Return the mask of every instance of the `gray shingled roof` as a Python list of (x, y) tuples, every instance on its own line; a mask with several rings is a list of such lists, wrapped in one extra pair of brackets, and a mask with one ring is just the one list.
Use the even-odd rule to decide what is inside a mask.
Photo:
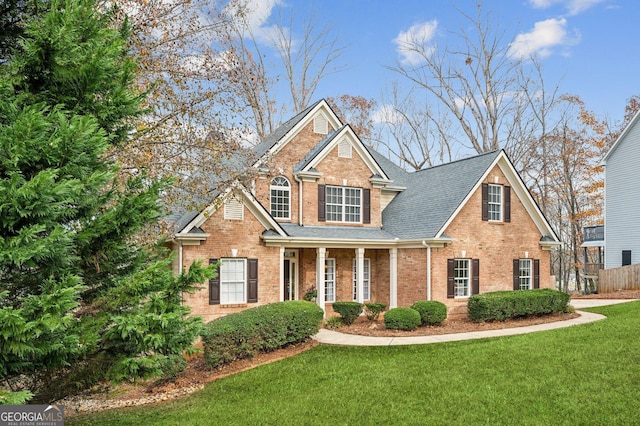
[(501, 151), (493, 152), (415, 172), (408, 175), (406, 189), (395, 197), (382, 213), (383, 229), (389, 233), (401, 239), (434, 238), (465, 198), (475, 186)]
[(406, 187), (408, 180), (411, 175), (406, 171), (378, 152), (371, 148), (364, 146), (369, 152), (377, 163), (383, 169), (385, 173), (393, 182), (393, 186)]
[(281, 125), (261, 142), (253, 148), (253, 152), (260, 158), (303, 119), (306, 115), (322, 101), (322, 98)]
[[(351, 239), (374, 240), (393, 240), (394, 236), (382, 229), (378, 228), (371, 228), (339, 226), (300, 226), (296, 224), (281, 223), (281, 226), (290, 237), (329, 239)], [(276, 232), (268, 235), (277, 236)]]

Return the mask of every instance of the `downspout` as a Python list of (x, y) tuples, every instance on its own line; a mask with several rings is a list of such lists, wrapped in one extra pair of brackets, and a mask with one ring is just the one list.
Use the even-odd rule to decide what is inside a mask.
[(299, 226), (303, 226), (303, 218), (302, 209), (303, 203), (302, 199), (303, 189), (303, 181), (300, 179), (298, 177), (295, 173), (294, 175), (294, 180), (299, 183)]
[(427, 277), (427, 300), (432, 300), (431, 293), (431, 246), (427, 244), (425, 240), (422, 240), (422, 245), (426, 247), (427, 251), (427, 261), (426, 259), (427, 265), (427, 269), (426, 273)]
[[(177, 269), (178, 275), (181, 275), (183, 271), (183, 250), (182, 241), (178, 241), (178, 267)], [(184, 305), (184, 300), (182, 291), (180, 291), (181, 306), (182, 305)]]

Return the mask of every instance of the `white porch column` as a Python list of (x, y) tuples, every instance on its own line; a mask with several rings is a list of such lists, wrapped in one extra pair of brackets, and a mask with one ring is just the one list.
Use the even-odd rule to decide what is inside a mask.
[(284, 247), (280, 247), (280, 251), (279, 255), (280, 259), (280, 276), (279, 280), (280, 284), (280, 296), (279, 300), (284, 302), (284, 274), (285, 276), (284, 267), (284, 255), (285, 249)]
[(393, 308), (397, 307), (397, 259), (398, 251), (395, 247), (389, 249), (390, 261), (390, 293), (389, 308)]
[(365, 248), (357, 248), (356, 251), (356, 301), (360, 303), (364, 303), (364, 254)]
[(325, 285), (324, 287), (325, 270), (326, 248), (322, 247), (317, 249), (316, 270), (316, 283), (317, 297), (316, 302), (325, 312)]

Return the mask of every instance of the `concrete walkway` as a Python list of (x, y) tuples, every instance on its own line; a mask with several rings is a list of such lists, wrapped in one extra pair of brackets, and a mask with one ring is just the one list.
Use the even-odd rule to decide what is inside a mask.
[[(319, 342), (325, 344), (348, 346), (379, 346), (402, 345), (427, 344), (505, 336), (509, 336), (562, 328), (594, 322), (607, 318), (603, 315), (582, 311), (577, 311), (581, 316), (568, 320), (507, 329), (489, 330), (474, 332), (424, 336), (400, 337), (382, 337), (364, 336), (347, 334), (325, 329), (321, 329), (313, 338)], [(573, 299), (570, 304), (577, 309), (623, 303), (633, 301), (632, 299)]]

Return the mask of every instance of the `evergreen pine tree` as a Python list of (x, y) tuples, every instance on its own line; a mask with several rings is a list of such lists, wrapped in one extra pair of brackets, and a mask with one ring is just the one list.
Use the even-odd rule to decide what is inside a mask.
[(95, 0), (53, 0), (27, 24), (20, 47), (0, 69), (0, 280), (0, 383), (6, 390), (35, 392), (35, 401), (48, 402), (102, 379), (126, 380), (162, 374), (183, 363), (181, 356), (197, 336), (201, 320), (188, 316), (188, 310), (181, 305), (181, 295), (211, 276), (212, 271), (197, 264), (179, 277), (172, 276), (169, 260), (161, 245), (147, 246), (136, 243), (135, 235), (160, 217), (158, 195), (168, 182), (150, 182), (142, 177), (126, 178), (108, 158), (108, 152), (129, 142), (131, 119), (142, 113), (139, 106), (143, 95), (133, 89), (135, 64), (127, 54), (127, 28), (112, 29), (109, 13), (99, 10)]

